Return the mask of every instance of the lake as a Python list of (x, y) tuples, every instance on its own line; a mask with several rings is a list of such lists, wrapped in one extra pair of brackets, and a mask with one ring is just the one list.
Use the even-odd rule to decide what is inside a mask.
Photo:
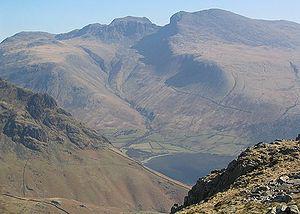
[(219, 155), (204, 153), (179, 153), (177, 154), (168, 155), (164, 156), (156, 157), (150, 160), (146, 163), (144, 165), (150, 168), (168, 176), (174, 179), (190, 185), (196, 184), (197, 179), (206, 175), (211, 171), (215, 169), (221, 169), (226, 167), (230, 161), (231, 161), (236, 157), (232, 156)]

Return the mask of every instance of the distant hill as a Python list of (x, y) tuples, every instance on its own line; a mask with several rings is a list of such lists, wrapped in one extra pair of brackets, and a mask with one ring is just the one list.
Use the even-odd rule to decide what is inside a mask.
[(53, 98), (46, 94), (36, 93), (16, 87), (0, 79), (0, 142), (1, 146), (0, 155), (0, 213), (33, 213), (33, 209), (38, 213), (50, 212), (59, 213), (64, 209), (68, 213), (100, 213), (104, 212), (115, 213), (130, 211), (141, 211), (166, 212), (174, 201), (179, 201), (186, 191), (186, 187), (144, 167), (140, 164), (129, 158), (113, 147), (107, 139), (77, 121), (67, 112), (58, 106)]

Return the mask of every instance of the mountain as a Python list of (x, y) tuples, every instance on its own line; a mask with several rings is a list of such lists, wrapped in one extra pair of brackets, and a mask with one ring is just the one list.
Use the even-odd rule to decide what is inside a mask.
[(77, 37), (84, 38), (97, 38), (103, 41), (112, 43), (117, 42), (115, 43), (133, 42), (138, 40), (149, 34), (153, 33), (159, 29), (159, 27), (151, 22), (148, 18), (144, 17), (138, 17), (126, 16), (128, 17), (114, 19), (109, 25), (104, 25), (97, 23), (88, 25), (83, 28), (79, 30), (75, 30), (67, 33), (56, 35), (56, 38), (60, 40), (73, 39)]
[[(56, 40), (53, 35), (46, 34), (26, 33), (20, 33), (1, 44), (1, 76), (21, 86), (40, 92), (48, 93), (56, 99), (58, 103), (69, 110), (80, 119), (89, 122), (90, 126), (98, 129), (103, 127), (110, 128), (128, 127), (129, 128), (140, 127), (142, 130), (144, 125), (143, 118), (136, 111), (131, 108), (128, 103), (122, 100), (110, 90), (106, 87), (105, 82), (109, 75), (105, 72), (106, 66), (103, 58), (112, 58), (106, 51), (105, 56), (97, 55), (87, 47), (82, 44), (78, 45), (69, 45)], [(111, 46), (100, 43), (88, 44), (100, 50), (106, 50), (110, 51)], [(116, 47), (111, 49), (115, 52)]]
[[(299, 119), (296, 112), (299, 112), (297, 92), (299, 85), (298, 79), (300, 38), (300, 24), (283, 21), (267, 21), (250, 19), (230, 12), (219, 10), (206, 10), (194, 13), (180, 12), (172, 16), (169, 24), (160, 29), (157, 33), (152, 34), (139, 41), (135, 47), (143, 57), (144, 63), (153, 68), (151, 72), (160, 78), (160, 90), (145, 101), (143, 100), (143, 105), (147, 106), (164, 119), (159, 123), (152, 125), (158, 129), (176, 130), (177, 136), (183, 129), (191, 138), (191, 142), (177, 142), (195, 148), (212, 152), (223, 152), (228, 149), (232, 152), (236, 151), (246, 144), (255, 142), (255, 140), (271, 140), (278, 137), (291, 137), (285, 135), (296, 135)], [(142, 102), (139, 98), (144, 98), (154, 84), (150, 86), (144, 86), (145, 90), (136, 90), (129, 93), (133, 97), (137, 97), (136, 103)], [(197, 133), (203, 137), (196, 137)], [(242, 141), (244, 145), (237, 145)], [(167, 125), (160, 127), (162, 123)]]
[(41, 213), (48, 212), (61, 213), (60, 210), (66, 210), (66, 213), (115, 213), (135, 211), (151, 211), (164, 212), (169, 210), (169, 206), (180, 198), (185, 193), (186, 187), (178, 182), (173, 181), (164, 176), (149, 169), (129, 158), (113, 147), (107, 139), (73, 118), (71, 114), (59, 107), (54, 99), (47, 94), (35, 93), (14, 86), (0, 79), (0, 141), (1, 145), (0, 156), (0, 213), (34, 213)]
[(174, 29), (176, 29), (176, 35), (181, 35), (186, 37), (190, 36), (190, 39), (199, 40), (203, 42), (212, 40), (218, 42), (234, 44), (242, 44), (250, 46), (261, 46), (284, 47), (300, 47), (298, 24), (287, 21), (271, 21), (250, 19), (231, 12), (218, 9), (213, 9), (190, 13), (182, 11), (175, 14), (170, 18), (170, 26)]
[(300, 167), (299, 169), (300, 146), (299, 137), (297, 140), (278, 140), (272, 143), (260, 143), (243, 151), (236, 160), (232, 161), (226, 169), (213, 171), (208, 175), (199, 179), (189, 192), (184, 201), (184, 204), (180, 206), (176, 205), (172, 207), (172, 213), (267, 213), (271, 214), (284, 213), (300, 213), (298, 208), (300, 205)]
[(160, 28), (145, 18), (129, 17), (116, 19), (108, 25), (94, 24), (66, 33), (56, 35), (40, 32), (22, 32), (4, 40), (0, 45), (0, 77), (26, 88), (39, 92), (45, 92), (54, 97), (57, 102), (77, 118), (86, 122), (88, 126), (100, 131), (118, 147), (137, 160), (147, 161), (165, 155), (177, 153), (190, 154), (204, 153), (230, 156), (238, 154), (241, 150), (258, 141), (271, 141), (277, 138), (290, 138), (297, 134), (300, 122), (298, 101), (299, 87), (300, 51), (300, 25), (289, 21), (269, 21), (252, 19), (219, 9), (212, 9), (196, 12), (179, 12), (170, 17), (170, 23)]

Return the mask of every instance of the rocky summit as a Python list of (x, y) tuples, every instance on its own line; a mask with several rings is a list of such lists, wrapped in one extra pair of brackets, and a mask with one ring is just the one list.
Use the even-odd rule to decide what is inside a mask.
[(272, 143), (260, 143), (247, 149), (228, 165), (226, 169), (213, 171), (208, 175), (199, 179), (186, 196), (183, 205), (179, 205), (175, 204), (172, 208), (171, 213), (180, 213), (184, 214), (193, 213), (267, 213), (271, 214), (284, 213), (298, 214), (300, 205), (300, 146), (299, 137), (295, 140), (277, 140)]

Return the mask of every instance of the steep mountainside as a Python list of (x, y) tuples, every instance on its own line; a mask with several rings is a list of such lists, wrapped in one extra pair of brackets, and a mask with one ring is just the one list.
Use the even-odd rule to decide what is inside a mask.
[(46, 94), (35, 94), (29, 91), (12, 86), (5, 81), (0, 80), (0, 142), (1, 146), (0, 155), (0, 212), (17, 213), (15, 212), (30, 213), (34, 210), (38, 213), (55, 210), (58, 214), (62, 208), (71, 213), (97, 213), (101, 212), (116, 213), (138, 210), (161, 211), (167, 211), (172, 203), (179, 200), (186, 190), (184, 186), (144, 167), (133, 160), (125, 156), (117, 150), (102, 136), (73, 119), (70, 114), (58, 106), (53, 98)]
[(212, 9), (193, 13), (181, 12), (174, 14), (166, 26), (158, 27), (145, 18), (127, 17), (115, 20), (108, 25), (92, 24), (81, 29), (58, 35), (34, 32), (20, 33), (3, 41), (0, 45), (0, 76), (17, 84), (36, 91), (49, 93), (66, 109), (95, 129), (104, 131), (107, 137), (114, 140), (115, 145), (124, 149), (133, 157), (144, 160), (152, 156), (170, 153), (186, 153), (197, 152), (228, 155), (238, 154), (240, 150), (257, 141), (269, 141), (275, 138), (289, 138), (297, 133), (300, 122), (298, 99), (299, 90), (300, 48), (300, 24), (286, 21), (269, 21), (250, 19), (224, 10)]
[(121, 128), (135, 128), (144, 129), (144, 120), (142, 116), (109, 87), (109, 82), (113, 74), (112, 70), (117, 70), (122, 64), (117, 55), (128, 47), (130, 43), (154, 31), (158, 28), (147, 19), (141, 18), (126, 17), (122, 19), (116, 19), (109, 25), (92, 24), (81, 29), (66, 34), (54, 35), (46, 33), (36, 32), (22, 32), (14, 36), (3, 41), (0, 46), (0, 72), (2, 77), (24, 87), (32, 89), (39, 92), (47, 92), (56, 99), (58, 103), (73, 113), (79, 118), (89, 123), (90, 126), (97, 129), (104, 128), (110, 129)]
[(176, 205), (172, 207), (172, 213), (180, 211), (176, 213), (265, 213), (274, 214), (279, 213), (296, 214), (300, 213), (299, 209), (300, 203), (300, 137), (296, 141), (282, 140), (278, 140), (270, 144), (260, 143), (247, 149), (240, 154), (238, 158), (230, 163), (226, 169), (213, 171), (208, 175), (198, 180), (195, 186), (189, 191), (188, 196), (185, 197), (184, 204), (180, 206)]
[[(152, 126), (154, 130), (165, 135), (172, 133), (178, 137), (172, 142), (178, 145), (183, 144), (194, 149), (216, 153), (236, 152), (247, 144), (260, 140), (271, 140), (275, 138), (290, 137), (296, 134), (300, 119), (298, 115), (299, 109), (298, 100), (299, 88), (298, 73), (300, 62), (300, 24), (283, 21), (272, 21), (254, 20), (221, 10), (208, 10), (192, 13), (180, 12), (172, 16), (169, 24), (160, 29), (157, 33), (152, 34), (139, 41), (135, 47), (143, 57), (143, 61), (149, 68), (143, 75), (142, 79), (147, 79), (139, 90), (131, 90), (127, 93), (135, 102), (152, 110), (157, 116), (153, 122)], [(182, 143), (181, 130), (184, 130), (188, 138)], [(146, 98), (146, 94), (153, 94)], [(157, 78), (160, 82), (154, 83)]]

